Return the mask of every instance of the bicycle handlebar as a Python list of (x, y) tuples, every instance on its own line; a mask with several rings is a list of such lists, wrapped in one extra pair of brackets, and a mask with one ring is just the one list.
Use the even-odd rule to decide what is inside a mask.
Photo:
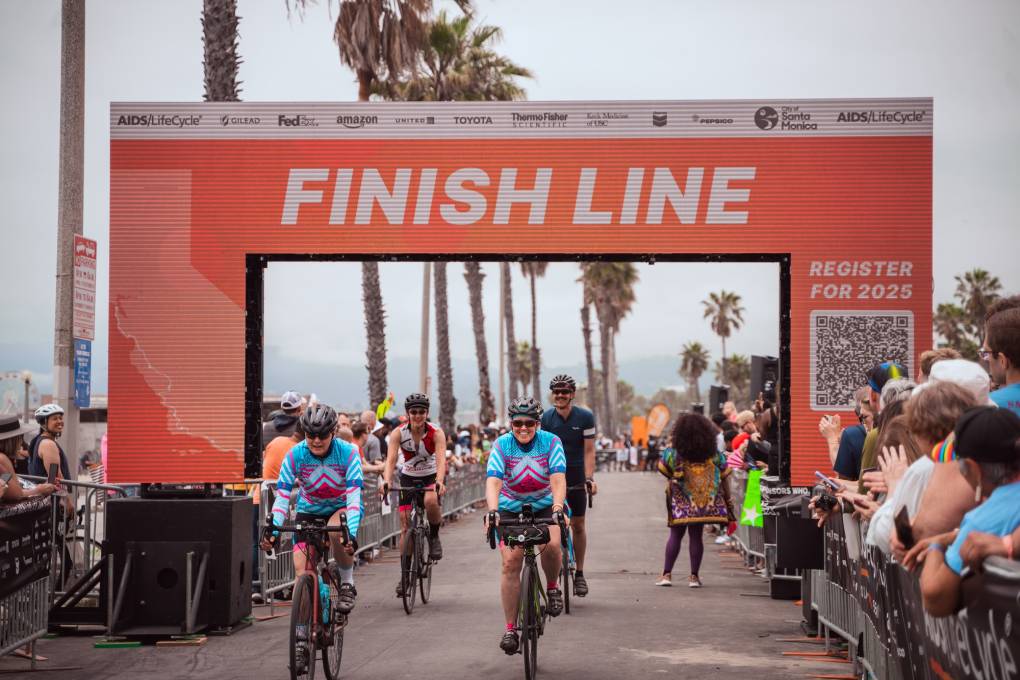
[[(332, 533), (341, 533), (341, 543), (345, 545), (352, 545), (352, 540), (347, 522), (346, 515), (342, 513), (340, 515), (340, 524), (327, 526), (317, 522), (299, 522), (287, 524), (276, 525), (271, 522), (263, 527), (264, 532), (274, 531), (279, 532), (297, 533), (302, 532), (316, 532), (325, 534)], [(266, 551), (267, 554), (271, 554), (272, 549)]]
[(494, 519), (498, 516), (498, 512), (489, 512), (488, 517), (489, 521), (486, 533), (486, 537), (489, 543), (490, 549), (496, 549), (498, 543), (497, 534), (497, 528), (500, 526), (559, 526), (561, 530), (565, 530), (565, 516), (561, 514), (559, 519), (550, 519), (530, 517), (530, 518), (519, 517), (513, 521), (508, 521), (504, 523), (496, 524)]
[(383, 486), (384, 493), (382, 495), (383, 503), (387, 505), (389, 504), (389, 492), (394, 491), (420, 492), (435, 491), (435, 484), (419, 486), (406, 486), (392, 485), (384, 483)]

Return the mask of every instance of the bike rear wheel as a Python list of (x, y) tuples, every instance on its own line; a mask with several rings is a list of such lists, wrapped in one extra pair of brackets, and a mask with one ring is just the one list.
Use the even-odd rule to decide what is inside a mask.
[(417, 532), (416, 553), (420, 555), (419, 568), (419, 586), (422, 604), (427, 604), (430, 598), (432, 575), (432, 561), (427, 557), (426, 538), (426, 531), (424, 527), (420, 527)]
[(402, 600), (404, 609), (408, 616), (413, 612), (418, 589), (417, 578), (419, 571), (419, 560), (416, 540), (413, 534), (408, 538), (412, 541), (412, 558), (409, 572), (403, 572), (401, 577), (403, 582)]
[[(315, 618), (318, 608), (315, 604), (318, 594), (316, 579), (310, 574), (299, 575), (294, 587), (291, 608), (290, 652), (290, 672), (291, 680), (314, 680), (315, 672)], [(303, 660), (300, 648), (303, 644), (305, 651)]]
[(522, 576), (520, 596), (523, 600), (521, 628), (521, 646), (524, 662), (526, 680), (535, 680), (537, 673), (537, 662), (539, 627), (539, 593), (540, 583), (538, 579), (537, 568), (532, 564), (526, 564)]
[(338, 613), (337, 609), (339, 601), (339, 595), (338, 584), (330, 583), (330, 592), (331, 618), (329, 626), (325, 627), (324, 635), (326, 638), (322, 656), (324, 672), (328, 680), (340, 680), (340, 668), (342, 660), (344, 636), (344, 631), (347, 615)]

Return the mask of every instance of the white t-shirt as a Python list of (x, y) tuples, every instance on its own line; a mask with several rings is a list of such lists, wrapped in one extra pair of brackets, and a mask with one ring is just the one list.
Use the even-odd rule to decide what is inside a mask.
[(891, 539), (895, 532), (894, 517), (905, 506), (912, 520), (915, 517), (926, 488), (935, 469), (934, 462), (927, 456), (922, 456), (908, 467), (903, 477), (897, 485), (893, 494), (876, 512), (871, 520), (866, 537), (866, 544), (878, 546), (886, 555), (891, 553), (890, 545)]

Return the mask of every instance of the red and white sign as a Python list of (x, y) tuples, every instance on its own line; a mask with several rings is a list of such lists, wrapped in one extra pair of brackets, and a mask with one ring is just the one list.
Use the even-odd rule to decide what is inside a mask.
[(94, 340), (95, 316), (96, 274), (97, 266), (97, 245), (95, 241), (76, 234), (74, 242), (73, 313), (72, 333), (74, 338), (89, 340)]

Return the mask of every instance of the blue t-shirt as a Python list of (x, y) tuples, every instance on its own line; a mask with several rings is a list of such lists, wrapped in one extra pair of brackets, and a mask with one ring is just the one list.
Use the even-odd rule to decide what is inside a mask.
[(292, 490), (296, 483), (300, 483), (297, 507), (298, 512), (328, 517), (341, 508), (346, 508), (347, 524), (352, 537), (357, 535), (361, 516), (361, 494), (363, 480), (359, 447), (334, 437), (329, 450), (322, 458), (315, 456), (309, 449), (305, 440), (297, 444), (284, 457), (277, 483), (277, 495), (272, 510), (275, 525), (285, 524)]
[(844, 429), (840, 439), (834, 469), (841, 477), (851, 480), (857, 480), (860, 474), (861, 463), (867, 431), (863, 425), (856, 425)]
[(998, 407), (1009, 409), (1020, 417), (1020, 383), (1014, 383), (991, 393), (990, 397)]
[(531, 504), (535, 511), (551, 508), (553, 501), (550, 480), (552, 474), (565, 473), (566, 465), (563, 447), (560, 439), (550, 432), (539, 430), (528, 446), (521, 445), (511, 432), (500, 436), (493, 445), (487, 462), (487, 477), (494, 477), (503, 480), (499, 499), (498, 510), (506, 512), (519, 512), (524, 504)]
[(1020, 526), (1020, 482), (1014, 482), (995, 489), (988, 499), (965, 515), (961, 524), (959, 533), (955, 541), (946, 551), (945, 562), (955, 573), (960, 574), (964, 565), (960, 554), (960, 550), (968, 534), (973, 530), (998, 536), (1004, 536), (1013, 532)]
[(567, 468), (584, 468), (584, 446), (585, 440), (595, 440), (596, 430), (595, 418), (591, 411), (573, 405), (566, 419), (561, 416), (555, 408), (548, 408), (541, 417), (541, 424), (542, 430), (550, 432), (560, 438), (564, 451)]

